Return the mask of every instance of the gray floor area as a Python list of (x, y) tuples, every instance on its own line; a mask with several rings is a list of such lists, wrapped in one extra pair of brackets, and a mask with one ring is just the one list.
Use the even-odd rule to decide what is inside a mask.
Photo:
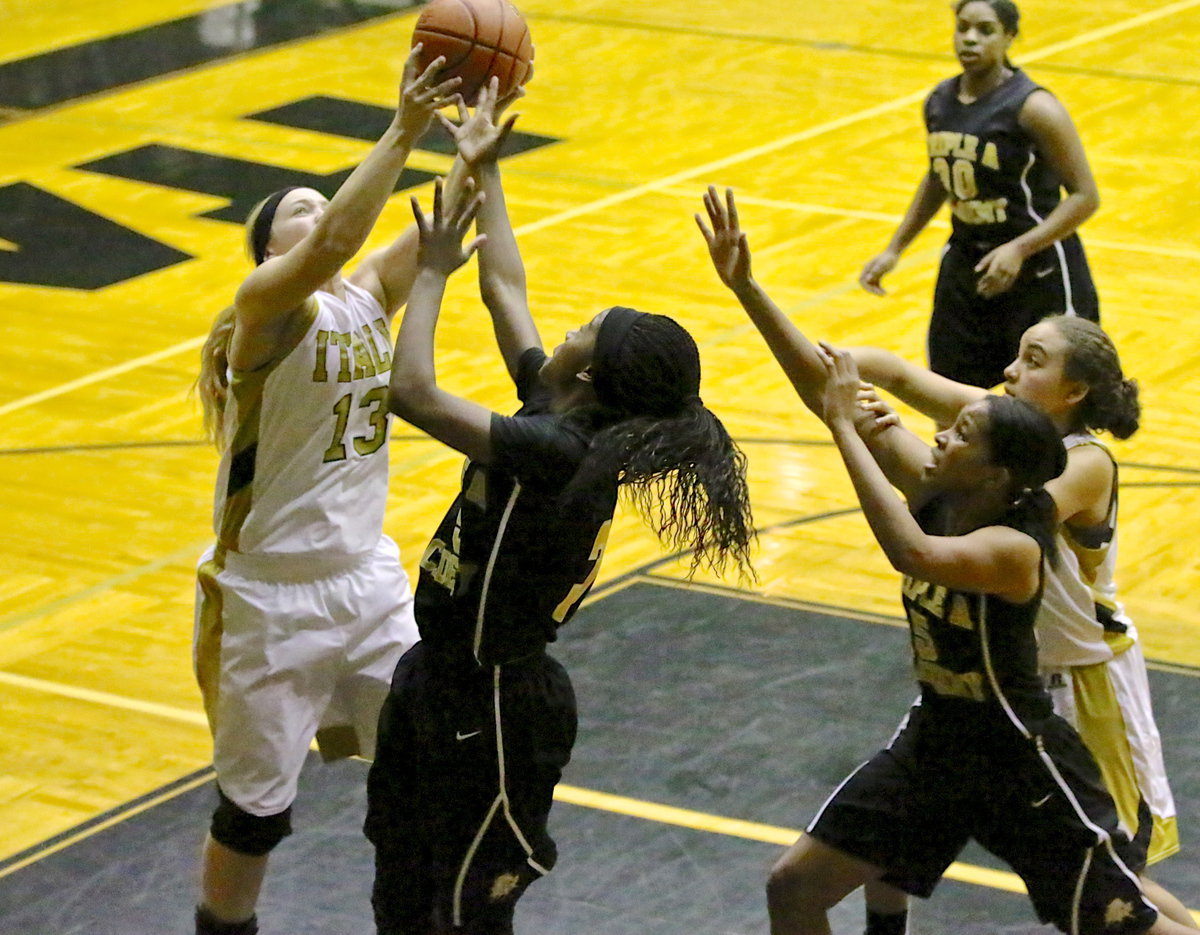
[[(641, 582), (590, 605), (570, 624), (555, 650), (575, 679), (581, 714), (580, 739), (565, 781), (574, 786), (787, 828), (801, 828), (845, 774), (888, 739), (914, 692), (908, 669), (906, 633), (900, 628), (740, 598)], [(533, 887), (518, 908), (518, 932), (546, 935), (638, 935), (673, 932), (695, 935), (740, 935), (767, 931), (762, 884), (779, 846), (559, 803), (552, 818), (561, 856), (556, 872)], [(215, 793), (209, 782), (128, 817), (0, 878), (0, 933), (128, 935), (189, 931), (198, 846)], [(260, 907), (263, 934), (332, 935), (372, 932), (368, 899), (372, 875), (370, 847), (360, 835), (366, 765), (357, 761), (323, 766), (315, 760), (306, 771), (295, 813), (296, 834), (277, 850)], [(1193, 674), (1150, 672), (1184, 839), (1184, 853), (1155, 867), (1153, 875), (1195, 909), (1200, 905), (1200, 731), (1195, 722), (1200, 682)], [(913, 935), (1042, 931), (1023, 896), (948, 881), (913, 911)], [(861, 902), (853, 897), (834, 913), (835, 932), (861, 932)], [(972, 848), (962, 860), (996, 867), (988, 855)]]

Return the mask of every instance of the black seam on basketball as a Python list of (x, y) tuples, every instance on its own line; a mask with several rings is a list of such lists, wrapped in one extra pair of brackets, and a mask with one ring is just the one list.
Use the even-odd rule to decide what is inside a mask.
[[(422, 27), (415, 34), (415, 36), (428, 35), (460, 40), (461, 44), (465, 44), (466, 37), (460, 34), (426, 27)], [(469, 48), (484, 48), (505, 54), (511, 55), (516, 58), (516, 54), (491, 43), (473, 40), (470, 44)]]

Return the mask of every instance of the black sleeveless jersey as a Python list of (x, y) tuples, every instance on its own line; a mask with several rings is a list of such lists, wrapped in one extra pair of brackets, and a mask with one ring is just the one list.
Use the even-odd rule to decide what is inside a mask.
[(421, 638), (431, 647), (470, 652), (480, 664), (498, 665), (541, 651), (576, 609), (597, 575), (617, 499), (616, 479), (608, 486), (573, 496), (568, 510), (559, 497), (583, 460), (596, 429), (583, 421), (548, 412), (549, 396), (536, 377), (546, 355), (539, 349), (524, 354), (518, 367), (517, 388), (522, 407), (514, 417), (492, 416), (491, 439), (494, 461), (489, 465), (466, 462), (461, 490), (422, 556), (414, 609)]
[(1008, 241), (1039, 224), (1061, 200), (1061, 182), (1035, 147), (1032, 139), (1019, 125), (1018, 116), (1029, 94), (1042, 88), (1018, 68), (1008, 80), (968, 105), (958, 101), (959, 76), (942, 81), (926, 99), (924, 109), (930, 170), (947, 192), (952, 214), (953, 237), (968, 243), (994, 246)]
[[(1027, 724), (1049, 717), (1053, 708), (1038, 673), (1037, 645), (1034, 626), (1041, 599), (1041, 592), (1024, 604), (1014, 604), (992, 595), (951, 589), (906, 576), (903, 583), (903, 602), (909, 625), (915, 673), (926, 700), (975, 702), (980, 709), (1001, 709)], [(920, 526), (929, 534), (941, 535), (945, 517), (936, 499), (915, 514)]]

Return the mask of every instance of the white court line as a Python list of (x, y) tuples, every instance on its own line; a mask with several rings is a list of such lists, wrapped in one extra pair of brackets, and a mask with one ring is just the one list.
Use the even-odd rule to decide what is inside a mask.
[[(669, 187), (761, 156), (923, 101), (929, 92), (927, 88), (780, 138), (776, 140), (567, 210), (517, 228), (514, 232), (518, 236), (538, 231)], [(1163, 7), (1082, 34), (1021, 56), (1020, 63), (1032, 62), (1140, 27), (1200, 5), (1200, 0), (1179, 0)], [(163, 350), (0, 405), (1, 416), (187, 350), (201, 346), (205, 338), (197, 337)]]
[[(850, 219), (877, 221), (894, 225), (900, 222), (902, 215), (890, 213), (841, 208), (828, 205), (764, 198), (751, 195), (737, 194), (738, 205), (750, 205), (775, 209)], [(1156, 244), (1144, 244), (1095, 238), (1089, 235), (1086, 239), (1087, 246), (1134, 253), (1191, 260), (1200, 260), (1200, 250)], [(686, 201), (695, 201), (698, 193), (689, 189), (677, 189), (661, 193)], [(951, 229), (950, 221), (935, 217), (926, 227), (930, 228)]]
[(201, 347), (206, 339), (206, 335), (186, 340), (164, 349), (85, 376), (9, 402), (0, 406), (0, 416), (73, 391), (118, 375), (177, 355)]
[(0, 671), (0, 683), (11, 686), (114, 708), (160, 717), (165, 719), (207, 728), (208, 723), (204, 713), (140, 700), (51, 681), (23, 676), (8, 672)]

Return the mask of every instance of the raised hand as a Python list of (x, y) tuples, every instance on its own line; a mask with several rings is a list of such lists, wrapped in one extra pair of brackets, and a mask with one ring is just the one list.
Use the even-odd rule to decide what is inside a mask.
[(470, 228), (485, 196), (481, 191), (468, 197), (459, 199), (448, 217), (444, 216), (442, 183), (440, 179), (435, 182), (435, 186), (432, 216), (425, 216), (415, 195), (411, 200), (419, 236), (418, 264), (421, 268), (430, 269), (446, 276), (465, 264), (470, 257), (486, 240), (486, 235), (479, 235), (464, 247), (463, 239)]
[(698, 214), (694, 215), (697, 224), (706, 241), (712, 262), (722, 282), (734, 292), (750, 284), (751, 279), (751, 268), (750, 253), (746, 237), (740, 228), (737, 210), (732, 189), (726, 189), (726, 197), (723, 203), (714, 186), (709, 186), (703, 198), (711, 229)]
[(402, 79), (400, 100), (394, 123), (397, 128), (411, 139), (417, 139), (426, 131), (435, 112), (453, 102), (462, 80), (457, 76), (438, 82), (438, 75), (445, 62), (444, 56), (437, 57), (422, 71), (418, 73), (419, 58), (422, 48), (420, 43), (412, 48), (406, 61)]
[(504, 100), (498, 102), (498, 79), (493, 76), (480, 92), (473, 114), (460, 97), (457, 104), (459, 118), (457, 123), (439, 112), (437, 117), (454, 140), (462, 160), (470, 167), (497, 160), (502, 146), (519, 115), (513, 114), (499, 127), (495, 122), (497, 115), (513, 101), (523, 95), (523, 90), (519, 89)]

